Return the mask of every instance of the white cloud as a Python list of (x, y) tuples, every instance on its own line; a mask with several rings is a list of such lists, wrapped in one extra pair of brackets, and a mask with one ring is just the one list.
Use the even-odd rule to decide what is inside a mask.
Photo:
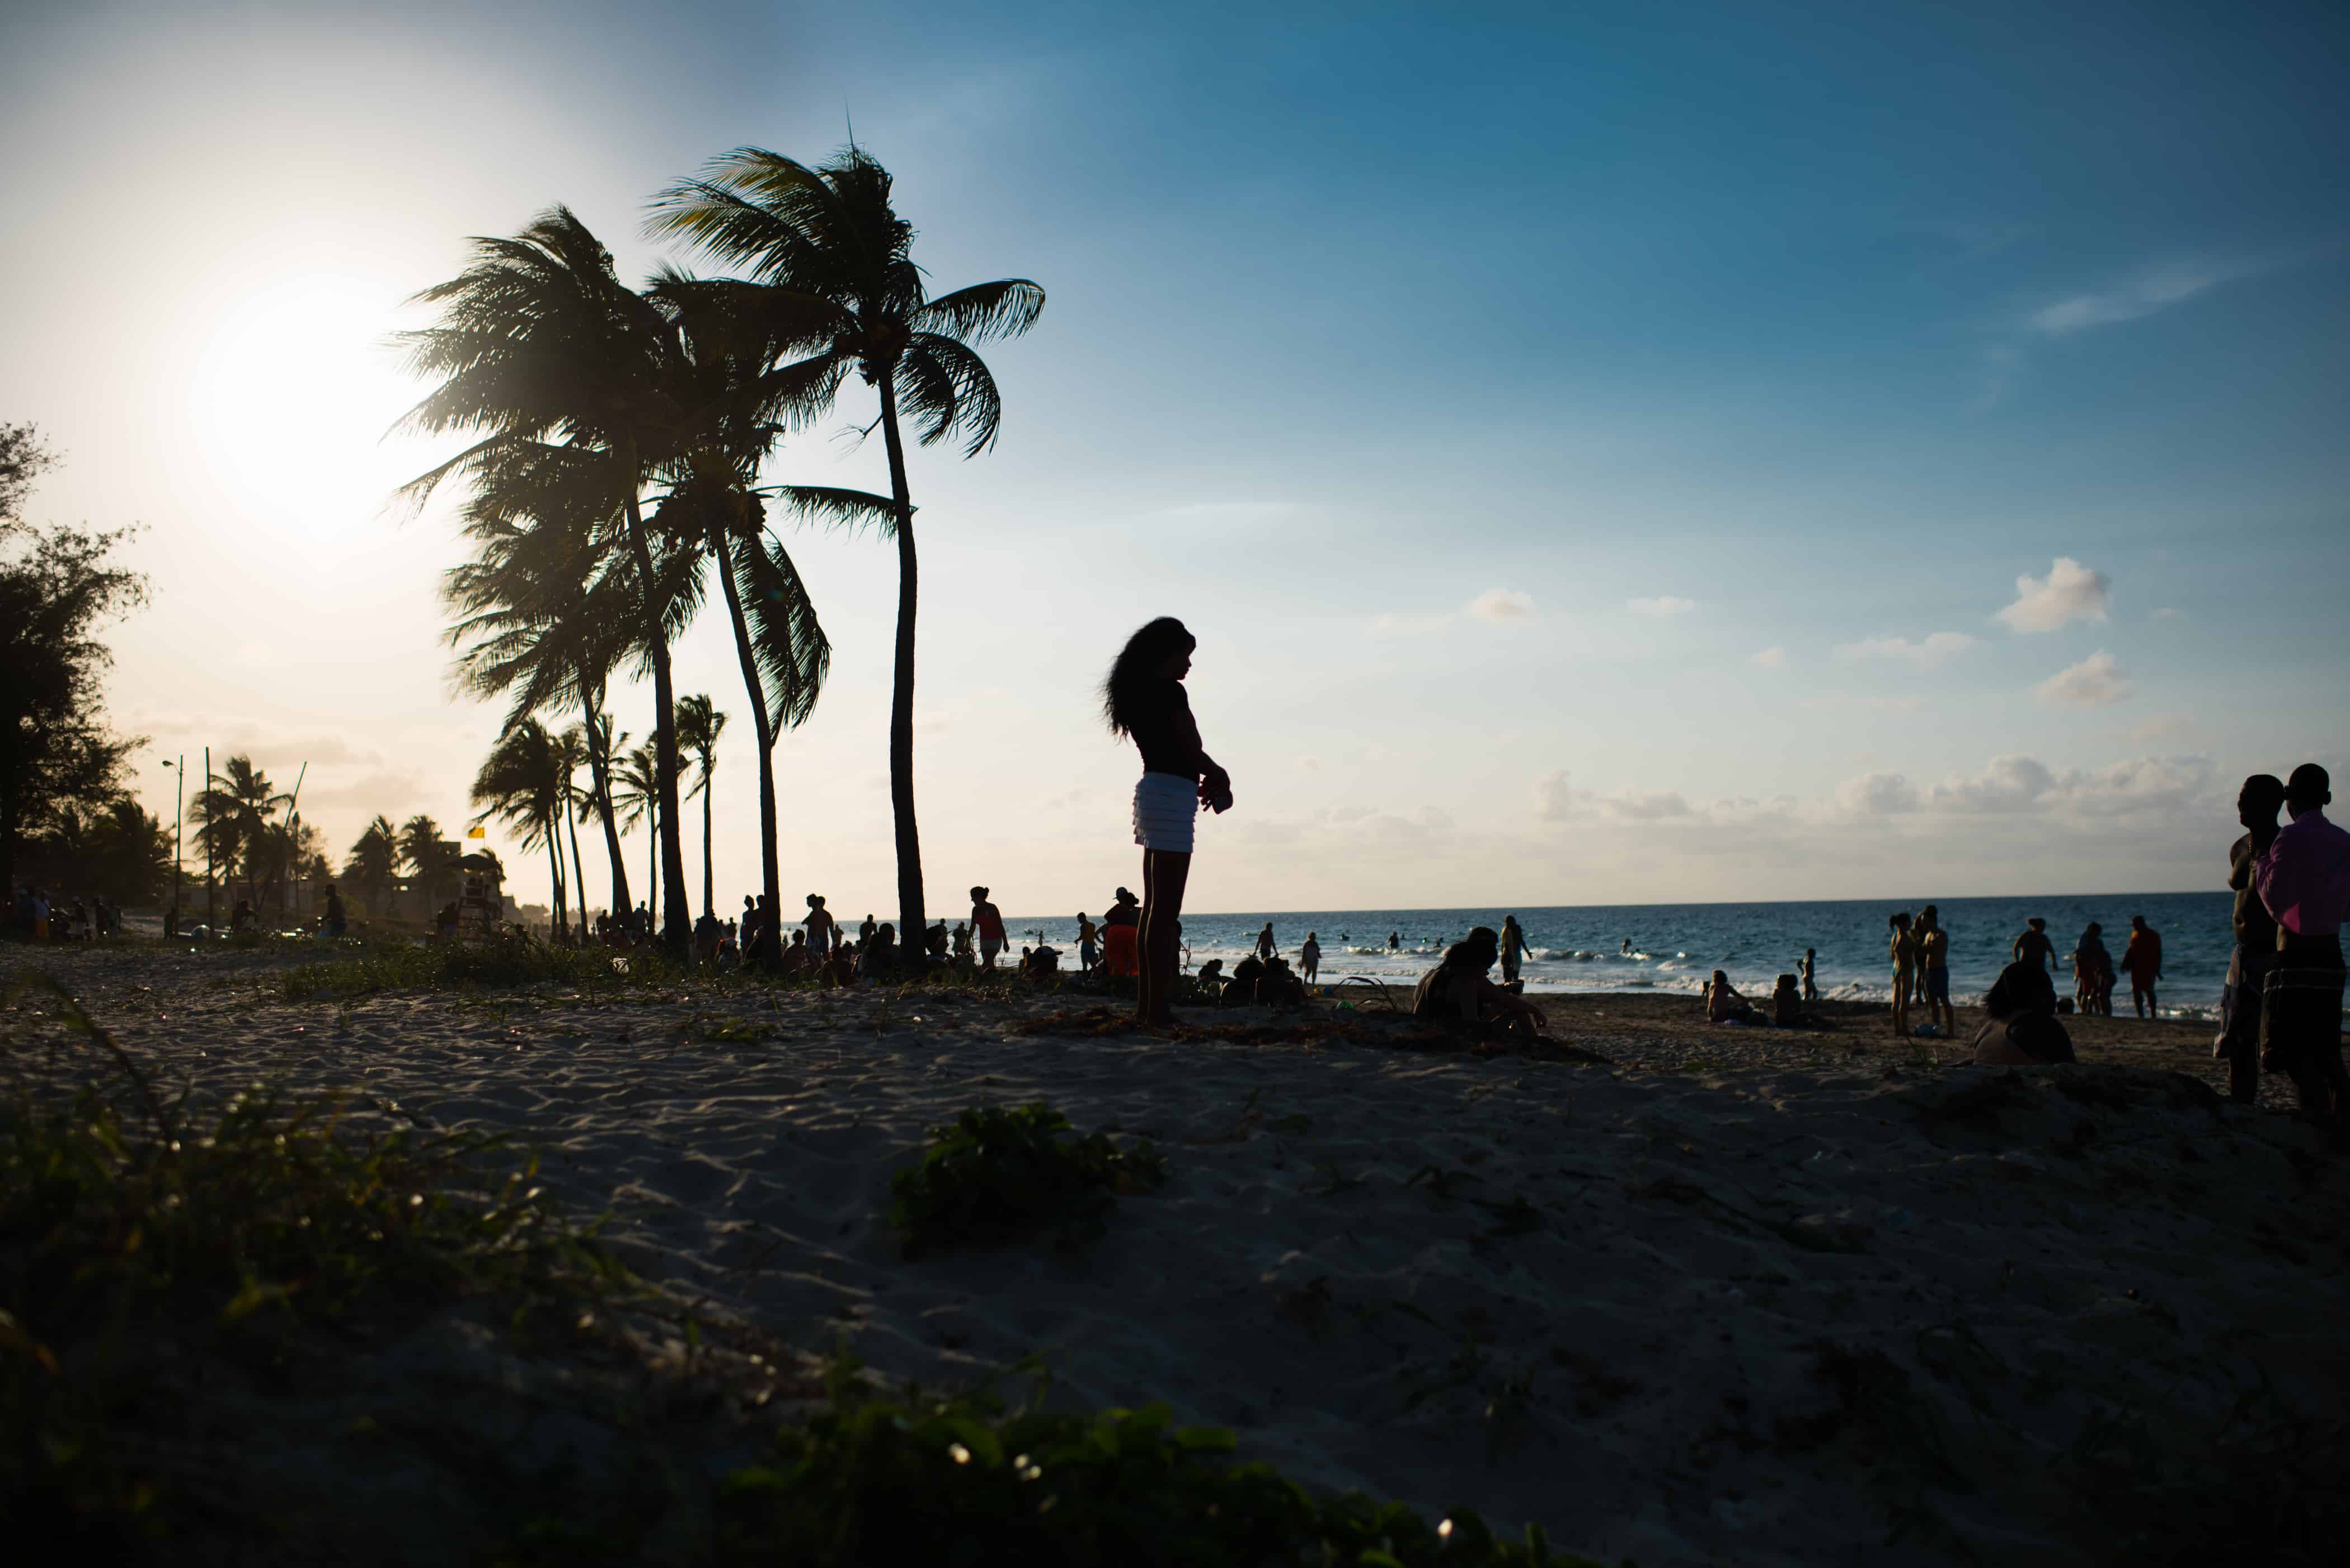
[(2126, 732), (2128, 738), (2140, 744), (2156, 744), (2181, 739), (2190, 732), (2192, 727), (2189, 720), (2178, 714), (2165, 714), (2147, 718), (2128, 728)]
[(1935, 809), (1961, 814), (2003, 814), (2028, 810), (2057, 786), (2057, 778), (2045, 765), (2028, 756), (2012, 755), (1993, 759), (1982, 774), (1970, 777), (1955, 777), (1934, 786), (1927, 799)]
[(1874, 817), (1914, 811), (1918, 805), (1918, 793), (1903, 774), (1877, 772), (1846, 781), (1835, 791), (1835, 804), (1846, 815)]
[(2104, 574), (2089, 569), (2073, 557), (2058, 556), (2046, 577), (2036, 579), (2025, 573), (2016, 578), (2017, 600), (1996, 616), (2014, 631), (2028, 633), (2054, 631), (2074, 619), (2106, 621), (2109, 582)]
[(1646, 821), (1693, 815), (1692, 807), (1679, 793), (1639, 794), (1627, 792), (1606, 799), (1601, 804), (1610, 815), (1625, 820)]
[(1688, 613), (1697, 607), (1696, 601), (1684, 597), (1669, 596), (1648, 597), (1634, 597), (1627, 600), (1627, 609), (1630, 614), (1651, 617), (1668, 617)]
[(1486, 591), (1469, 605), (1468, 611), (1472, 617), (1488, 621), (1503, 621), (1525, 618), (1533, 615), (1535, 605), (1532, 596), (1521, 591), (1495, 587)]
[(1885, 659), (1905, 661), (1924, 669), (1938, 668), (1975, 644), (1976, 639), (1966, 634), (1940, 630), (1916, 641), (1898, 637), (1875, 638), (1836, 646), (1835, 652), (1837, 658), (1847, 659)]
[(2107, 706), (2127, 700), (2134, 692), (2134, 683), (2109, 653), (2101, 649), (2042, 683), (2035, 689), (2042, 701), (2061, 706), (2087, 707)]
[(2106, 288), (2083, 292), (2053, 302), (2030, 314), (2026, 322), (2033, 331), (2057, 337), (2088, 327), (2121, 323), (2147, 317), (2186, 302), (2218, 286), (2264, 269), (2264, 264), (2241, 261), (2188, 260), (2151, 267)]
[(1773, 646), (1759, 651), (1750, 657), (1749, 661), (1752, 665), (1768, 669), (1783, 668), (1787, 662), (1786, 650), (1781, 646)]
[(1567, 770), (1555, 770), (1538, 778), (1534, 786), (1534, 810), (1538, 820), (1551, 822), (1566, 820), (1576, 815), (1576, 803)]

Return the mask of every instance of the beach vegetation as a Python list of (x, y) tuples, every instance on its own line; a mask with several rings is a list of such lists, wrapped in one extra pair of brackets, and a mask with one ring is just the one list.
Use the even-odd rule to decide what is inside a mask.
[(172, 1497), (172, 1473), (196, 1484), (220, 1467), (203, 1435), (173, 1417), (205, 1365), (269, 1382), (287, 1333), (388, 1331), (432, 1308), (467, 1299), (497, 1302), (510, 1329), (564, 1333), (585, 1304), (629, 1288), (629, 1279), (584, 1227), (564, 1219), (535, 1182), (536, 1167), (478, 1134), (355, 1131), (328, 1104), (291, 1102), (260, 1087), (209, 1107), (171, 1099), (60, 988), (46, 983), (42, 1007), (84, 1038), (104, 1064), (72, 1094), (21, 1087), (0, 1106), (0, 1508), (17, 1540), (73, 1543), (99, 1561), (161, 1536), (171, 1517), (204, 1510), (198, 1496)]
[(1592, 1566), (1588, 1559), (1552, 1552), (1538, 1525), (1506, 1539), (1465, 1508), (1431, 1521), (1408, 1506), (1353, 1494), (1317, 1496), (1264, 1464), (1239, 1462), (1235, 1435), (1225, 1428), (1178, 1426), (1165, 1404), (1088, 1413), (1047, 1412), (1039, 1401), (1012, 1412), (985, 1392), (942, 1399), (892, 1396), (868, 1386), (846, 1365), (837, 1366), (825, 1406), (806, 1422), (781, 1429), (768, 1456), (728, 1476), (720, 1498), (721, 1562), (780, 1560), (827, 1568), (882, 1563), (1126, 1563), (1157, 1568), (1312, 1564), (1370, 1568)]
[(1064, 1244), (1079, 1245), (1099, 1234), (1118, 1197), (1153, 1190), (1167, 1180), (1167, 1164), (1147, 1139), (1123, 1147), (1103, 1131), (1077, 1137), (1066, 1116), (1041, 1101), (1016, 1107), (966, 1108), (953, 1124), (931, 1129), (930, 1148), (919, 1165), (892, 1179), (889, 1221), (908, 1256), (948, 1246), (1001, 1244), (1050, 1233)]
[(279, 993), (289, 1002), (354, 997), (397, 990), (452, 990), (552, 984), (580, 990), (613, 990), (627, 984), (644, 986), (676, 978), (676, 970), (660, 954), (639, 950), (623, 958), (598, 947), (577, 948), (547, 943), (517, 928), (508, 927), (478, 938), (416, 942), (395, 939), (379, 940), (361, 954), (302, 964), (287, 969), (278, 981)]

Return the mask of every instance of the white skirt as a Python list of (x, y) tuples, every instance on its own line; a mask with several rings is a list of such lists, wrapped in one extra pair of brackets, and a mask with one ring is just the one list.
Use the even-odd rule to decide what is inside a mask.
[(1194, 848), (1194, 831), (1199, 807), (1196, 782), (1184, 776), (1151, 772), (1143, 774), (1136, 788), (1133, 808), (1135, 843), (1149, 849), (1190, 854)]

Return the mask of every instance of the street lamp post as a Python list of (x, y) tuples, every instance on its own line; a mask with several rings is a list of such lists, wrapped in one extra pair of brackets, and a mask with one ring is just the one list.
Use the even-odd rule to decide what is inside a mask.
[[(216, 826), (208, 813), (206, 842), (207, 875), (207, 905), (206, 926), (208, 932), (216, 931), (215, 886), (214, 879), (213, 847), (216, 836)], [(208, 745), (204, 750), (204, 764), (207, 776), (207, 791), (212, 790), (213, 781)]]
[(168, 936), (176, 936), (178, 932), (181, 896), (182, 832), (184, 790), (184, 754), (181, 753), (176, 763), (166, 761), (161, 765), (175, 771), (175, 805), (173, 882), (166, 931)]

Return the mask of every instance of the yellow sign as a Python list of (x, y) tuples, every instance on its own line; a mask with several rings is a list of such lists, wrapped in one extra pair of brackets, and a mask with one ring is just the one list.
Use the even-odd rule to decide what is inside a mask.
[(486, 833), (484, 826), (477, 825), (469, 829), (467, 836), (468, 839), (486, 839)]

